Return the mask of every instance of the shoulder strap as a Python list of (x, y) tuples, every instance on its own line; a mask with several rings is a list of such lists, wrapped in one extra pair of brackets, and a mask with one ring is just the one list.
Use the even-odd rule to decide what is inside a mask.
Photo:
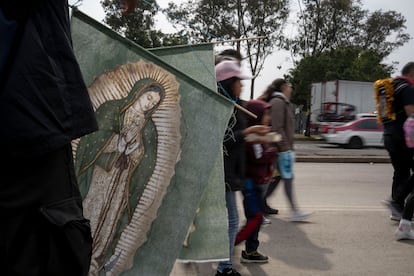
[(395, 78), (392, 83), (394, 88), (394, 93), (396, 94), (400, 92), (402, 90), (410, 85), (405, 79), (401, 78)]

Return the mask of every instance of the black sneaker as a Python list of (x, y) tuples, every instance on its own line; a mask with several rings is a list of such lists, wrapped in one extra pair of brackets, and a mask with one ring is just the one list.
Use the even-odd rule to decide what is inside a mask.
[(231, 268), (226, 268), (221, 272), (217, 271), (216, 276), (220, 276), (224, 275), (231, 276), (240, 276), (242, 275), (235, 270)]
[(271, 208), (270, 206), (266, 205), (265, 204), (264, 213), (267, 214), (278, 214), (279, 210), (278, 212), (278, 209)]
[(383, 204), (390, 209), (391, 213), (390, 218), (392, 220), (398, 221), (401, 219), (404, 207), (392, 200), (387, 199), (382, 201)]
[(243, 250), (241, 256), (241, 260), (239, 260), (243, 263), (264, 263), (268, 262), (268, 257), (263, 255), (256, 251), (253, 251), (249, 253)]

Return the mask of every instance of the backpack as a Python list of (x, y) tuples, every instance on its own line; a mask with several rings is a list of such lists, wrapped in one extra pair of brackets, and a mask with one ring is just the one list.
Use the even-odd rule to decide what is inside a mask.
[(386, 78), (375, 81), (374, 86), (374, 95), (376, 106), (377, 119), (379, 123), (387, 123), (396, 120), (396, 112), (402, 112), (400, 111), (396, 111), (393, 104), (395, 96), (403, 89), (409, 85), (404, 78), (398, 78), (394, 79), (390, 78)]

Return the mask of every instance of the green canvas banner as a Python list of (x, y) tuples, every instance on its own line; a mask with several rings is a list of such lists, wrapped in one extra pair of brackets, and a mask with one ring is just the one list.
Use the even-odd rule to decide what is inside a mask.
[[(207, 186), (185, 241), (185, 245), (180, 252), (179, 259), (180, 262), (204, 262), (219, 261), (228, 258), (227, 211), (222, 197), (223, 171), (222, 155), (217, 155), (216, 166), (213, 166)], [(215, 91), (216, 87), (213, 50), (212, 44), (200, 44), (196, 45), (190, 45), (150, 49), (150, 51), (158, 56), (166, 62), (172, 65), (205, 85)], [(226, 236), (221, 236), (224, 231)], [(219, 148), (223, 146), (220, 143)]]
[[(151, 222), (143, 234), (143, 240), (132, 257), (133, 266), (122, 272), (122, 275), (168, 275), (177, 258), (192, 261), (218, 260), (228, 258), (227, 217), (225, 208), (222, 151), (222, 139), (234, 104), (215, 92), (213, 45), (207, 44), (198, 46), (155, 49), (151, 52), (120, 36), (102, 24), (76, 10), (72, 14), (72, 36), (74, 48), (86, 83), (90, 86), (100, 128), (98, 132), (81, 138), (74, 147), (77, 172), (79, 176), (79, 184), (86, 201), (93, 187), (90, 179), (97, 179), (101, 186), (118, 192), (116, 183), (107, 177), (96, 178), (113, 172), (117, 179), (124, 179), (124, 191), (118, 195), (127, 201), (116, 205), (122, 212), (113, 216), (119, 220), (112, 223), (116, 233), (108, 236), (115, 240), (122, 240), (122, 229), (134, 226), (129, 221), (137, 215), (138, 204), (144, 204), (147, 195), (161, 198), (159, 207), (155, 209), (150, 206), (155, 218), (143, 220), (148, 214), (140, 213), (137, 222)], [(112, 241), (98, 257), (103, 262), (97, 267), (110, 269), (122, 261), (125, 254)], [(139, 143), (134, 140), (122, 142), (122, 126), (135, 121), (144, 122), (137, 125), (141, 130)], [(147, 94), (158, 99), (158, 110), (150, 117), (144, 112), (134, 112), (147, 100), (142, 97)], [(157, 168), (161, 168), (160, 176), (170, 181), (162, 184), (165, 193), (148, 185), (150, 191), (145, 191), (148, 183), (161, 177), (154, 177)], [(128, 153), (138, 151), (139, 164), (130, 165)], [(165, 148), (168, 156), (159, 163), (160, 148)], [(177, 124), (179, 133), (175, 133), (174, 118), (178, 118)], [(116, 212), (102, 204), (109, 215)], [(171, 176), (168, 172), (169, 168), (168, 162), (173, 163)], [(108, 228), (111, 222), (97, 228)], [(104, 218), (110, 222), (110, 215)]]
[(213, 91), (216, 91), (216, 84), (214, 66), (213, 44), (209, 43), (204, 44), (188, 45), (168, 47), (149, 49), (150, 52), (156, 55), (164, 61), (180, 70), (195, 80), (209, 88)]

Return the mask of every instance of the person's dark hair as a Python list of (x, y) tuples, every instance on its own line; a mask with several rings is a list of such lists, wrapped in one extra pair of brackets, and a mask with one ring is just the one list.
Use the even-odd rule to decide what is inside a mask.
[(227, 97), (231, 96), (231, 99), (236, 100), (235, 96), (234, 95), (232, 87), (234, 82), (238, 80), (238, 78), (237, 77), (233, 77), (219, 82), (217, 84), (218, 88), (218, 92), (223, 95)]
[(405, 76), (413, 72), (414, 70), (414, 62), (410, 62), (406, 64), (402, 69), (401, 74)]
[(285, 79), (281, 78), (277, 78), (279, 79), (275, 79), (266, 89), (260, 97), (260, 99), (265, 100), (263, 101), (269, 102), (271, 98), (272, 93), (276, 91), (281, 91), (281, 86), (288, 83)]
[(232, 49), (228, 49), (224, 50), (217, 55), (216, 54), (215, 60), (215, 64), (217, 64), (224, 60), (229, 59), (236, 60), (240, 62), (241, 62), (243, 58), (241, 54), (236, 50)]
[(239, 60), (240, 62), (243, 59), (241, 54), (236, 50), (232, 49), (225, 49), (227, 50), (223, 50), (219, 55), (224, 56), (228, 56), (233, 57)]

